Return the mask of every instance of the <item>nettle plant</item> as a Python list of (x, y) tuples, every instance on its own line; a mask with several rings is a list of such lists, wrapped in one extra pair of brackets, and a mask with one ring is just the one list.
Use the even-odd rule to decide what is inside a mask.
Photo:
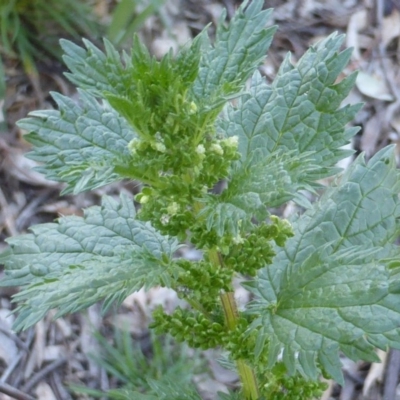
[[(62, 40), (69, 79), (79, 87), (79, 103), (56, 93), (52, 95), (60, 110), (36, 111), (18, 125), (30, 132), (25, 138), (34, 145), (29, 157), (44, 164), (38, 169), (50, 179), (67, 184), (63, 193), (80, 193), (126, 178), (142, 183), (137, 212), (131, 198), (122, 195), (119, 201), (105, 195), (101, 206), (88, 207), (83, 217), (69, 216), (31, 228), (31, 233), (7, 240), (10, 246), (1, 257), (6, 269), (2, 286), (22, 286), (22, 290), (13, 297), (18, 306), (15, 330), (27, 329), (45, 316), (50, 309), (57, 309), (56, 317), (83, 309), (103, 299), (103, 311), (138, 289), (159, 286), (173, 288), (188, 305), (168, 314), (161, 308), (154, 310), (152, 326), (158, 333), (168, 333), (198, 349), (219, 347), (227, 352), (241, 379), (241, 388), (237, 393), (221, 394), (219, 399), (304, 399), (318, 397), (323, 391), (320, 375), (342, 382), (340, 353), (354, 360), (378, 361), (374, 348), (400, 347), (400, 252), (394, 242), (398, 234), (400, 180), (393, 147), (384, 148), (367, 162), (361, 154), (343, 175), (335, 165), (352, 152), (343, 149), (359, 129), (347, 126), (362, 105), (340, 105), (355, 83), (356, 73), (336, 82), (350, 58), (350, 50), (339, 51), (344, 37), (334, 34), (309, 49), (294, 67), (288, 55), (270, 86), (257, 71), (273, 38), (275, 27), (265, 28), (271, 11), (262, 11), (263, 1), (244, 2), (228, 25), (222, 16), (213, 46), (204, 31), (175, 57), (169, 53), (160, 61), (155, 60), (136, 38), (131, 55), (118, 53), (106, 40), (104, 53), (85, 40), (85, 48)], [(172, 382), (151, 382), (155, 395), (134, 394), (136, 399), (201, 399), (194, 389), (178, 387)], [(232, 283), (236, 276), (247, 278), (244, 284), (254, 297), (244, 310), (238, 310)], [(290, 201), (296, 202), (307, 210), (289, 221), (277, 217), (269, 211)], [(195, 262), (174, 256), (183, 243), (203, 251), (203, 259)], [(323, 187), (319, 182), (325, 177), (333, 177), (331, 187)], [(221, 194), (213, 191), (217, 182), (227, 182)], [(319, 197), (313, 205), (307, 199), (307, 191)]]

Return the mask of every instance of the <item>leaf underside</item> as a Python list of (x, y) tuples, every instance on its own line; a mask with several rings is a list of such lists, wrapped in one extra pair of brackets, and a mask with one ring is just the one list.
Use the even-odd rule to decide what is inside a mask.
[(60, 218), (58, 222), (38, 225), (31, 228), (32, 233), (8, 239), (10, 247), (1, 257), (0, 261), (6, 265), (5, 277), (0, 286), (23, 286), (23, 290), (16, 295), (13, 300), (19, 302), (18, 313), (14, 329), (25, 329), (40, 320), (49, 310), (58, 308), (57, 316), (77, 311), (105, 298), (104, 307), (108, 307), (114, 302), (120, 302), (132, 292), (144, 286), (153, 286), (164, 282), (165, 268), (160, 261), (163, 255), (170, 258), (177, 247), (177, 242), (158, 233), (150, 224), (136, 220), (133, 202), (122, 195), (120, 203), (109, 197), (104, 197), (101, 206), (96, 206), (86, 209), (84, 217), (70, 216)]
[(376, 361), (375, 346), (384, 349), (389, 345), (400, 349), (400, 304), (398, 297), (400, 282), (398, 270), (389, 267), (399, 259), (400, 251), (392, 244), (399, 232), (398, 219), (400, 215), (399, 199), (400, 183), (393, 147), (387, 147), (377, 154), (367, 163), (361, 155), (335, 186), (329, 189), (317, 204), (295, 221), (295, 236), (287, 241), (284, 249), (279, 250), (273, 264), (263, 269), (257, 281), (247, 286), (257, 295), (257, 300), (248, 308), (251, 312), (260, 315), (253, 324), (259, 331), (259, 343), (269, 342), (269, 366), (274, 365), (283, 349), (283, 360), (291, 374), (297, 370), (313, 379), (317, 379), (321, 367), (337, 381), (343, 383), (338, 353), (339, 349), (350, 358)]

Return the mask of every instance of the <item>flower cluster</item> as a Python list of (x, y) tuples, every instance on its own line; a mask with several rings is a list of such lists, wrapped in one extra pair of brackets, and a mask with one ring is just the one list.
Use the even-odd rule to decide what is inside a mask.
[(226, 336), (226, 328), (223, 323), (207, 318), (203, 313), (195, 311), (185, 310), (178, 308), (170, 315), (166, 314), (160, 306), (154, 310), (153, 315), (154, 320), (150, 327), (155, 329), (157, 333), (164, 334), (167, 332), (173, 336), (178, 342), (186, 341), (191, 347), (195, 348), (208, 349), (221, 345), (223, 341), (223, 337)]
[(207, 260), (202, 260), (198, 262), (193, 262), (183, 259), (179, 259), (174, 263), (179, 267), (180, 271), (176, 279), (176, 289), (179, 297), (197, 301), (209, 312), (215, 310), (218, 305), (218, 297), (221, 291), (230, 291), (233, 275), (233, 271), (219, 265), (217, 266)]
[[(135, 141), (130, 147), (134, 149), (131, 161), (132, 165), (143, 164), (143, 159), (150, 159), (148, 152), (152, 153), (153, 164), (148, 166), (147, 171), (149, 186), (144, 188), (135, 199), (142, 204), (140, 216), (143, 220), (150, 220), (155, 227), (163, 233), (177, 236), (183, 241), (186, 237), (187, 231), (193, 226), (196, 219), (197, 211), (194, 207), (196, 200), (200, 198), (221, 179), (228, 176), (230, 167), (233, 161), (238, 159), (237, 144), (237, 138), (219, 139), (206, 137), (200, 145), (195, 142), (190, 145), (179, 145), (179, 131), (175, 143), (171, 140), (163, 140), (164, 149), (161, 153), (151, 142), (144, 146), (143, 141)], [(157, 166), (157, 172), (152, 170)]]
[(265, 372), (264, 368), (260, 369), (259, 377), (261, 392), (264, 398), (271, 400), (287, 400), (310, 399), (320, 399), (327, 387), (327, 383), (320, 381), (313, 381), (305, 378), (298, 374), (289, 376), (286, 368), (282, 362), (275, 364), (272, 370)]
[(249, 324), (248, 320), (242, 316), (238, 320), (235, 329), (231, 330), (228, 335), (224, 336), (224, 348), (229, 351), (230, 357), (232, 360), (236, 360), (241, 359), (246, 361), (251, 364), (256, 364), (254, 361), (255, 357), (254, 353), (254, 349), (256, 344), (256, 338), (257, 336), (255, 330), (249, 333), (247, 332)]
[(233, 238), (229, 253), (224, 258), (224, 264), (235, 271), (244, 275), (255, 276), (258, 270), (271, 263), (275, 253), (273, 249), (272, 240), (279, 246), (283, 246), (287, 238), (293, 236), (293, 232), (290, 224), (287, 220), (283, 220), (271, 215), (271, 223), (262, 223), (254, 228), (253, 232), (245, 237), (240, 236)]
[(137, 135), (128, 145), (129, 155), (117, 161), (116, 172), (123, 176), (143, 182), (145, 187), (136, 200), (142, 204), (139, 218), (149, 221), (164, 234), (174, 235), (184, 240), (188, 229), (192, 226), (198, 211), (194, 206), (196, 199), (200, 198), (220, 180), (228, 176), (233, 161), (240, 158), (238, 151), (238, 137), (220, 137), (216, 134), (215, 121), (223, 106), (221, 99), (215, 98), (216, 104), (202, 103), (190, 89), (198, 74), (201, 42), (195, 40), (190, 48), (184, 49), (175, 58), (171, 54), (167, 55), (159, 62), (150, 56), (145, 48), (139, 42), (135, 43), (132, 61), (131, 87), (126, 88), (124, 96), (106, 95), (113, 108), (123, 115), (133, 127)]

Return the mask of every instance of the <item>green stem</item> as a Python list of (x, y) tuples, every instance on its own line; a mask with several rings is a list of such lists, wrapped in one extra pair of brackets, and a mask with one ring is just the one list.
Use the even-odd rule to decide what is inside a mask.
[(237, 366), (239, 374), (243, 387), (243, 392), (245, 399), (254, 400), (260, 399), (259, 398), (258, 383), (254, 371), (242, 360), (237, 360)]
[[(259, 398), (258, 383), (254, 372), (244, 361), (240, 359), (236, 361), (238, 371), (243, 388), (243, 392), (245, 400), (256, 400)], [(235, 301), (233, 292), (221, 293), (220, 297), (224, 312), (226, 324), (229, 330), (235, 329), (237, 325), (239, 317), (236, 301)], [(216, 250), (209, 250), (209, 258), (214, 265), (220, 265), (221, 263), (220, 256)]]
[(210, 318), (211, 318), (210, 313), (206, 310), (204, 308), (200, 303), (200, 302), (194, 300), (189, 298), (190, 297), (186, 297), (185, 300), (196, 310), (202, 313), (206, 316)]

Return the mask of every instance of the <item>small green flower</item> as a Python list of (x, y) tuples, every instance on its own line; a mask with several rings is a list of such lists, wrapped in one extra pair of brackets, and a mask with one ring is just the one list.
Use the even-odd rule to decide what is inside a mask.
[(237, 135), (236, 135), (228, 138), (223, 141), (226, 146), (230, 148), (237, 149), (238, 145), (239, 139)]
[(204, 145), (200, 144), (196, 147), (196, 153), (200, 155), (204, 155), (205, 153), (205, 149)]
[(167, 225), (169, 223), (170, 219), (170, 215), (166, 214), (163, 214), (161, 217), (160, 221), (162, 225)]
[(235, 244), (240, 244), (244, 243), (245, 240), (239, 235), (238, 235), (232, 239), (232, 242)]
[(139, 142), (140, 142), (140, 139), (136, 138), (133, 138), (128, 144), (128, 148), (130, 152), (132, 155), (136, 154)]
[(152, 144), (152, 147), (156, 150), (162, 153), (165, 153), (166, 151), (166, 146), (161, 142), (156, 142)]
[(221, 155), (225, 154), (223, 149), (219, 143), (214, 143), (210, 146), (210, 150), (216, 154)]
[(192, 101), (189, 106), (189, 114), (195, 114), (197, 112), (198, 108), (195, 102)]
[(174, 202), (167, 207), (167, 210), (168, 214), (172, 216), (177, 214), (180, 208), (178, 203)]
[(141, 196), (139, 201), (141, 204), (145, 204), (149, 202), (150, 198), (149, 196), (145, 195), (143, 195), (142, 198)]

